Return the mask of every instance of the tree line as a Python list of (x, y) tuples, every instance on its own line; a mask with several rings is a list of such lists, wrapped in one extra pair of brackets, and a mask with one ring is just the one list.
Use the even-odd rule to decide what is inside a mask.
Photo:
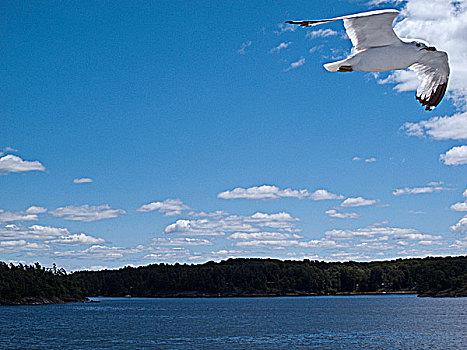
[(122, 296), (126, 295), (151, 297), (172, 296), (224, 296), (314, 294), (357, 293), (412, 291), (424, 295), (461, 295), (467, 291), (467, 256), (455, 257), (412, 259), (401, 259), (390, 261), (366, 262), (326, 262), (306, 260), (300, 261), (285, 261), (273, 259), (230, 259), (216, 263), (211, 261), (203, 264), (155, 264), (142, 267), (126, 267), (118, 270), (90, 271), (83, 271), (72, 274), (72, 279), (78, 282), (88, 296)]
[(249, 259), (239, 258), (201, 264), (156, 264), (140, 267), (125, 267), (117, 270), (83, 271), (67, 274), (65, 270), (56, 267), (46, 268), (37, 263), (32, 265), (0, 263), (0, 304), (31, 298), (46, 298), (55, 302), (80, 300), (93, 296), (123, 296), (127, 295), (145, 297), (223, 296), (284, 295), (321, 295), (345, 293), (408, 292), (416, 292), (420, 295), (435, 296), (467, 296), (467, 256), (460, 257), (431, 257), (420, 259), (399, 259), (391, 261), (361, 262), (327, 262), (307, 260), (296, 261), (269, 259)]
[(63, 302), (81, 300), (85, 298), (85, 293), (77, 281), (70, 277), (64, 269), (57, 269), (55, 263), (52, 268), (46, 268), (37, 263), (31, 265), (19, 264), (17, 265), (0, 262), (0, 304), (22, 303), (34, 303)]

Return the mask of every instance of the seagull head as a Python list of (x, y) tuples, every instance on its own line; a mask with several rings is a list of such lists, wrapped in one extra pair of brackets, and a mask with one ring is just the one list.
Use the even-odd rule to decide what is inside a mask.
[(426, 42), (422, 40), (414, 40), (416, 41), (412, 41), (409, 43), (413, 45), (419, 50), (436, 51), (437, 51), (435, 47), (433, 46), (431, 46)]

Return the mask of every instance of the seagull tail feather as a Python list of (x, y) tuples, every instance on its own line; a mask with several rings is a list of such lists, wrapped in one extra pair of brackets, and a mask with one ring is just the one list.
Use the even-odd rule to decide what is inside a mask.
[(337, 72), (339, 70), (339, 66), (342, 64), (343, 60), (339, 61), (333, 62), (325, 64), (324, 63), (324, 68), (329, 71), (332, 72)]

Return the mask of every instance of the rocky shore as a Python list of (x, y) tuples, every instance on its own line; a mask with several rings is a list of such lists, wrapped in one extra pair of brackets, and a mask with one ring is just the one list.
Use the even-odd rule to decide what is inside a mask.
[(78, 302), (83, 302), (88, 300), (88, 298), (83, 299), (69, 298), (60, 298), (54, 297), (50, 298), (34, 297), (25, 297), (20, 299), (14, 300), (0, 299), (0, 305), (14, 306), (17, 305), (39, 305), (56, 304), (60, 304)]
[(440, 291), (429, 291), (422, 293), (417, 296), (421, 297), (432, 297), (436, 298), (451, 297), (467, 297), (467, 290), (444, 290)]
[[(317, 296), (333, 296), (366, 295), (376, 295), (399, 294), (417, 294), (417, 291), (392, 291), (384, 292), (386, 291), (376, 292), (347, 292), (325, 293), (313, 293), (299, 292), (279, 293), (263, 292), (259, 291), (255, 293), (203, 293), (195, 291), (188, 291), (186, 292), (182, 292), (170, 294), (146, 295), (133, 295), (133, 297), (158, 298), (239, 298), (246, 297), (244, 298), (263, 297), (284, 297)], [(121, 295), (116, 297), (122, 297)]]

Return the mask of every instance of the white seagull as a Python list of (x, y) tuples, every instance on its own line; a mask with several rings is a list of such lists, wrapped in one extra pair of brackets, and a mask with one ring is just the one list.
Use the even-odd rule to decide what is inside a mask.
[(329, 19), (296, 21), (286, 21), (286, 23), (299, 25), (303, 27), (313, 26), (334, 21), (343, 20), (346, 31), (353, 45), (350, 56), (343, 60), (325, 64), (325, 69), (332, 72), (350, 72), (355, 71), (378, 72), (409, 69), (416, 72), (420, 81), (416, 94), (416, 99), (429, 111), (435, 108), (441, 101), (446, 91), (450, 71), (447, 53), (442, 51), (438, 51), (432, 46), (421, 40), (405, 39), (398, 37), (392, 28), (392, 24), (399, 11), (394, 9), (385, 9), (348, 15)]

